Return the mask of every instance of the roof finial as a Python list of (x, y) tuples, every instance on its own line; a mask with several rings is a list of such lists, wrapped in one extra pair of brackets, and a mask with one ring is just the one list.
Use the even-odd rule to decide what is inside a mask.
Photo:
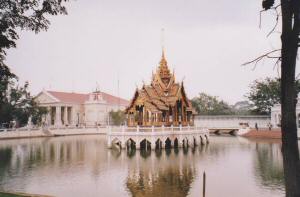
[(162, 59), (165, 59), (165, 54), (164, 41), (164, 28), (162, 28), (161, 31), (161, 40), (162, 54)]
[(100, 92), (100, 87), (98, 82), (96, 80), (96, 88), (95, 92)]

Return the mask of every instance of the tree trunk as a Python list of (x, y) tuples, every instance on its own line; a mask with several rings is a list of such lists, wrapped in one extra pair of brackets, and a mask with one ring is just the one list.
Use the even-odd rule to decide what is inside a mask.
[[(296, 16), (292, 10), (293, 8), (292, 4), (290, 0), (281, 0), (282, 18), (282, 34), (281, 38), (282, 42), (281, 58), (282, 62), (281, 67), (281, 104), (282, 118), (281, 122), (282, 128), (282, 146), (284, 170), (285, 178), (286, 192), (286, 196), (289, 197), (300, 196), (300, 168), (299, 153), (297, 135), (296, 112), (297, 97), (296, 93), (295, 74), (296, 62), (298, 47), (299, 22), (298, 15)], [(293, 21), (293, 17), (297, 18)]]

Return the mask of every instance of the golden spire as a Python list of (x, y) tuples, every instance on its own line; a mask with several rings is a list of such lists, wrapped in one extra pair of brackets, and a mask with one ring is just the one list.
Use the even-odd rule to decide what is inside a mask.
[(167, 60), (166, 62), (164, 47), (162, 50), (162, 55), (160, 63), (160, 68), (163, 67), (167, 67), (165, 68), (169, 67), (167, 65)]
[(163, 39), (164, 29), (162, 29), (161, 43), (162, 45), (162, 54), (161, 59), (159, 63), (159, 66), (157, 67), (155, 75), (153, 75), (152, 82), (152, 83), (156, 83), (159, 78), (160, 80), (166, 88), (173, 77), (168, 67), (167, 61), (165, 55), (165, 48), (163, 42), (164, 44), (164, 37)]
[[(162, 28), (161, 31), (161, 40), (162, 54), (161, 61), (159, 62), (163, 63), (162, 62), (166, 63), (165, 54), (164, 39), (164, 28)], [(161, 63), (160, 65), (162, 65)]]
[(166, 60), (165, 59), (165, 55), (164, 46), (162, 49), (162, 59)]
[(162, 28), (161, 31), (161, 45), (163, 53), (164, 53), (164, 28)]

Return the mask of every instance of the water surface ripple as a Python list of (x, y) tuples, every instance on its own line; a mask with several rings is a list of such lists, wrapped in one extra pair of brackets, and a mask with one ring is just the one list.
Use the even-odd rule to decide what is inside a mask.
[(174, 150), (152, 151), (148, 152), (136, 151), (127, 152), (107, 149), (105, 136), (97, 135), (77, 136), (12, 140), (0, 141), (0, 191), (24, 192), (29, 193), (69, 197), (110, 196), (145, 196), (149, 197), (170, 196), (174, 197), (191, 196), (202, 196), (202, 175), (205, 170), (207, 178), (206, 196), (213, 197), (227, 196), (260, 197), (269, 197), (284, 196), (284, 179), (280, 143), (275, 141), (250, 141), (244, 138), (232, 137), (211, 137), (209, 145), (201, 146), (194, 148)]

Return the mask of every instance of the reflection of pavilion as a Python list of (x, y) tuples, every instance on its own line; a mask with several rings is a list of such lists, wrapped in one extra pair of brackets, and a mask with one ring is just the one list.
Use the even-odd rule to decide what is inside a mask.
[[(157, 151), (155, 155), (152, 151), (146, 160), (137, 155), (136, 154), (135, 161), (131, 163), (126, 181), (126, 185), (131, 195), (136, 196), (143, 196), (147, 197), (154, 196), (158, 197), (161, 196), (187, 196), (191, 187), (191, 185), (195, 178), (196, 172), (195, 163), (191, 160), (186, 158), (193, 157), (192, 151), (186, 152), (180, 151), (176, 154), (174, 149), (174, 153), (173, 151), (169, 153), (166, 151)], [(201, 147), (204, 149), (206, 147)]]

